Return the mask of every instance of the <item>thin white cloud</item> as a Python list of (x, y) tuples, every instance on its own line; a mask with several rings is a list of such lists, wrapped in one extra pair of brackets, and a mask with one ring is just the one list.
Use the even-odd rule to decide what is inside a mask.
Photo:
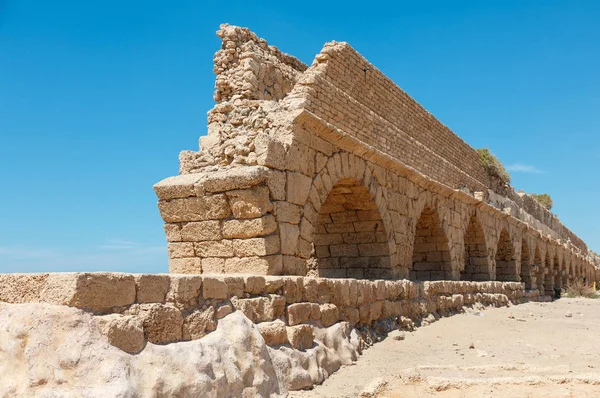
[(538, 174), (543, 173), (543, 171), (532, 165), (521, 163), (516, 163), (506, 166), (506, 170), (513, 172), (531, 173)]

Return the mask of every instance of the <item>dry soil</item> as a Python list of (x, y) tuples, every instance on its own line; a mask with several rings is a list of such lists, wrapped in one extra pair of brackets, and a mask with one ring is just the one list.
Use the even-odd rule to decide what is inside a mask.
[(492, 308), (473, 310), (440, 320), (410, 333), (404, 332), (402, 341), (395, 331), (384, 340), (365, 351), (356, 363), (344, 367), (311, 391), (293, 392), (290, 397), (303, 398), (330, 397), (453, 397), (600, 397), (600, 300), (563, 298), (550, 303), (530, 303), (504, 308)]

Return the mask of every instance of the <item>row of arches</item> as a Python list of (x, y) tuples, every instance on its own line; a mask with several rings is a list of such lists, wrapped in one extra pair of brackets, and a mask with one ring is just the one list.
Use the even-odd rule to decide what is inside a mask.
[[(550, 250), (543, 244), (538, 244), (535, 237), (523, 237), (518, 245), (507, 228), (502, 228), (497, 238), (488, 236), (476, 211), (470, 216), (463, 238), (462, 247), (452, 249), (452, 243), (444, 229), (444, 221), (434, 206), (425, 206), (417, 218), (401, 221), (414, 232), (412, 242), (402, 242), (393, 232), (391, 223), (385, 215), (388, 206), (380, 203), (385, 199), (373, 177), (369, 180), (349, 177), (339, 179), (328, 192), (318, 209), (318, 215), (314, 227), (313, 248), (309, 262), (318, 275), (326, 277), (375, 278), (390, 278), (398, 275), (394, 267), (407, 268), (407, 275), (411, 280), (521, 281), (527, 289), (537, 289), (548, 294), (553, 293), (553, 289), (562, 287), (572, 278), (584, 275), (583, 266), (572, 257), (570, 252), (560, 253), (555, 249)], [(403, 257), (402, 251), (408, 251), (409, 255)]]

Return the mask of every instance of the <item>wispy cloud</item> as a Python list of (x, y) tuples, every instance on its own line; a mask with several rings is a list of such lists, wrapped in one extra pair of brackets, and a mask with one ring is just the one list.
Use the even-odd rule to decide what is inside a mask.
[(543, 171), (532, 165), (521, 163), (515, 163), (513, 164), (505, 166), (507, 170), (513, 172), (531, 173), (538, 174), (543, 173)]

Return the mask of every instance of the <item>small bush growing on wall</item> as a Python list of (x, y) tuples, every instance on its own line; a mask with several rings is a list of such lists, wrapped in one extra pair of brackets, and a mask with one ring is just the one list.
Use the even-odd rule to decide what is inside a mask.
[(510, 174), (506, 170), (500, 161), (487, 148), (475, 149), (479, 154), (481, 162), (484, 168), (488, 175), (494, 179), (500, 180), (503, 184), (510, 184)]
[(533, 194), (529, 195), (531, 196), (547, 209), (550, 211), (553, 205), (553, 201), (549, 194), (543, 193), (545, 194)]

